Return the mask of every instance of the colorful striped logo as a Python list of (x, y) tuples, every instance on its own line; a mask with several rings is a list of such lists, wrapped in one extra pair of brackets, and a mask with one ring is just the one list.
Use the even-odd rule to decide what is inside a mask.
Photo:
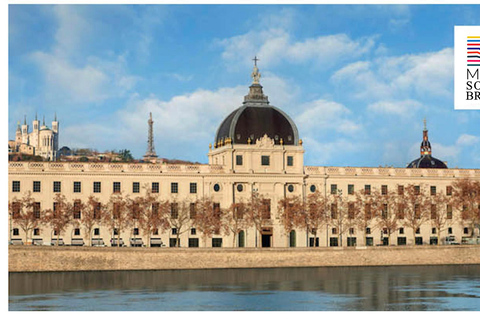
[(467, 36), (467, 66), (480, 66), (480, 36)]

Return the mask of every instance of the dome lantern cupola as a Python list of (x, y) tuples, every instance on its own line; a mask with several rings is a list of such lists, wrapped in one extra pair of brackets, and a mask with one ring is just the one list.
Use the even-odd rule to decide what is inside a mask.
[(408, 164), (407, 168), (447, 168), (447, 165), (442, 161), (433, 157), (432, 156), (432, 150), (431, 145), (428, 138), (428, 131), (426, 125), (426, 119), (424, 119), (424, 123), (423, 138), (422, 142), (420, 146), (420, 158), (414, 160), (409, 164)]
[(263, 88), (260, 83), (260, 79), (261, 75), (256, 62), (260, 60), (255, 56), (253, 71), (251, 75), (253, 81), (249, 88), (249, 92), (244, 98), (243, 105), (232, 112), (222, 121), (217, 131), (214, 144), (214, 148), (222, 147), (226, 145), (245, 144), (243, 145), (255, 144), (257, 139), (261, 139), (265, 135), (274, 140), (274, 145), (299, 145), (299, 137), (297, 127), (291, 118), (284, 112), (278, 108), (269, 104), (268, 97), (263, 92)]

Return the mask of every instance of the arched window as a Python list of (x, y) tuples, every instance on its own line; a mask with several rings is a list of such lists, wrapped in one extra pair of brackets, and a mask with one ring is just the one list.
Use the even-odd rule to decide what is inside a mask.
[(296, 247), (296, 232), (297, 231), (293, 230), (290, 232), (289, 241), (289, 246), (292, 247)]
[(238, 234), (238, 247), (245, 247), (245, 233), (242, 229)]

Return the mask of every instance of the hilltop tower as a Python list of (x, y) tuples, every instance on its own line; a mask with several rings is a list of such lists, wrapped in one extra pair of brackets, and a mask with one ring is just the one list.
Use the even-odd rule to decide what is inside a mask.
[(148, 142), (146, 154), (143, 156), (144, 161), (156, 162), (158, 157), (155, 151), (154, 143), (153, 128), (153, 123), (152, 114), (150, 111), (150, 116), (148, 122)]

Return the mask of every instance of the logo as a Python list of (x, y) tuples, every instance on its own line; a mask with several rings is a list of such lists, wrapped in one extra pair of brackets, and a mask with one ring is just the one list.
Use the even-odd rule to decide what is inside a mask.
[(455, 43), (454, 58), (455, 62), (454, 93), (454, 108), (465, 110), (480, 110), (480, 26), (455, 26)]

